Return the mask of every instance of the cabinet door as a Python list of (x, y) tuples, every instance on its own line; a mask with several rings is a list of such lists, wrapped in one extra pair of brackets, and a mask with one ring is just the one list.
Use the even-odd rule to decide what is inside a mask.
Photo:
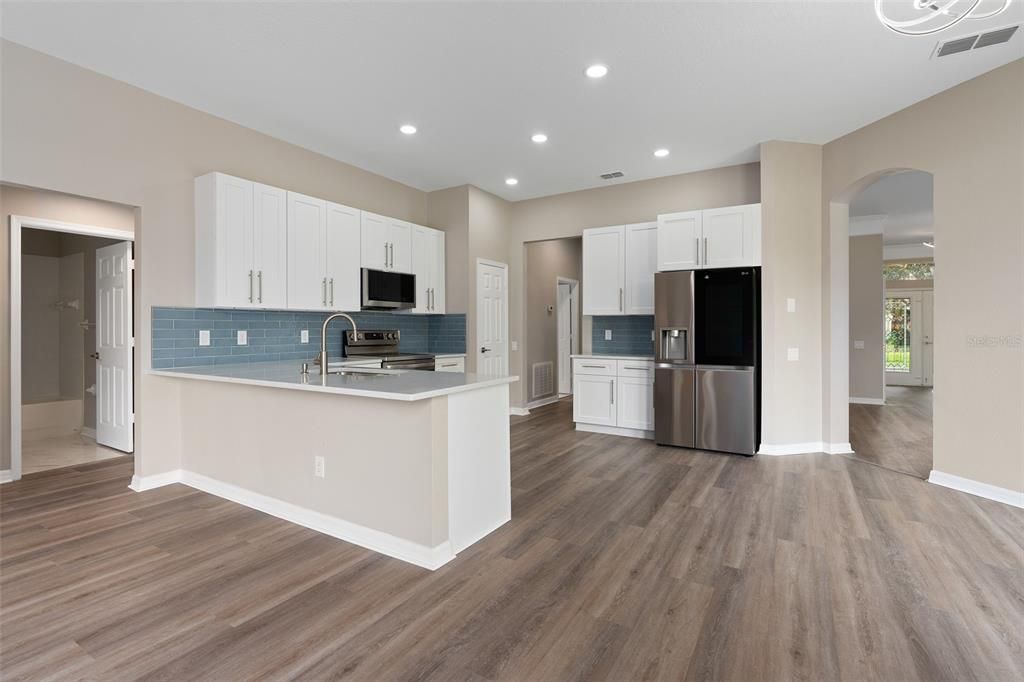
[(390, 244), (389, 248), (390, 264), (389, 270), (408, 273), (412, 271), (412, 225), (407, 222), (395, 219), (388, 219), (390, 230)]
[(361, 304), (360, 289), (361, 285), (360, 268), (360, 210), (328, 202), (326, 206), (326, 221), (325, 242), (328, 307), (333, 310), (350, 311), (359, 311)]
[(390, 243), (390, 228), (388, 224), (388, 219), (383, 216), (361, 211), (361, 267), (379, 270), (387, 270), (390, 257), (389, 247)]
[(326, 202), (321, 200), (288, 191), (287, 199), (288, 207), (288, 307), (292, 309), (315, 310), (327, 309), (326, 255), (324, 250), (326, 222)]
[(287, 191), (275, 187), (254, 183), (253, 238), (253, 266), (256, 272), (255, 295), (255, 305), (264, 308), (283, 308), (287, 306), (288, 241), (287, 222)]
[(583, 315), (620, 315), (624, 313), (625, 262), (624, 225), (583, 230)]
[(663, 271), (696, 269), (702, 266), (701, 256), (702, 218), (701, 211), (689, 211), (658, 216), (657, 243), (657, 271)]
[(617, 396), (616, 407), (617, 427), (647, 430), (653, 430), (653, 383), (649, 378), (627, 377), (617, 377)]
[(625, 225), (625, 260), (624, 313), (630, 315), (654, 315), (654, 274), (657, 268), (657, 222)]
[(584, 423), (612, 426), (616, 426), (616, 378), (611, 376), (587, 375), (578, 373), (573, 376), (575, 380), (573, 401), (574, 421)]
[(215, 177), (216, 224), (217, 282), (216, 306), (245, 308), (256, 306), (255, 273), (253, 254), (253, 182), (217, 173)]
[(433, 286), (434, 273), (435, 269), (434, 262), (436, 258), (435, 240), (433, 234), (434, 230), (414, 224), (412, 228), (412, 271), (416, 278), (416, 305), (412, 312), (417, 313), (430, 313), (430, 291)]
[[(741, 206), (704, 210), (702, 219), (703, 227), (703, 262), (705, 267), (732, 267), (756, 265), (759, 260), (760, 245), (755, 243), (755, 222), (760, 214), (760, 205)], [(759, 238), (759, 228), (756, 232)]]

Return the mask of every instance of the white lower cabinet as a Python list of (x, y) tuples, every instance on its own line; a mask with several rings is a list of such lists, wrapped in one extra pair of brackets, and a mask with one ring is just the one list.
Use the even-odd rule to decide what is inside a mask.
[(465, 373), (465, 356), (448, 356), (446, 357), (437, 357), (435, 360), (435, 371), (440, 372), (444, 372)]
[(573, 401), (574, 419), (578, 430), (589, 430), (650, 439), (654, 427), (653, 390), (653, 362), (648, 360), (625, 360), (610, 358), (574, 357), (574, 385)]

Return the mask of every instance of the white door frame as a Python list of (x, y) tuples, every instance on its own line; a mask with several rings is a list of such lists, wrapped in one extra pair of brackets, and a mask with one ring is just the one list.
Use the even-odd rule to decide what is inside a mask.
[[(476, 299), (473, 303), (476, 317), (476, 330), (475, 337), (476, 345), (473, 349), (474, 356), (478, 361), (480, 354), (479, 347), (480, 328), (481, 319), (476, 313), (479, 309), (479, 292), (475, 288), (476, 284), (479, 280), (480, 265), (486, 265), (503, 269), (505, 274), (504, 299), (505, 323), (506, 334), (510, 337), (509, 316), (509, 264), (477, 257), (474, 274), (474, 288), (476, 292)], [(509, 337), (506, 341), (504, 354), (506, 371), (510, 369), (510, 350), (511, 340)], [(479, 372), (479, 363), (475, 361), (474, 365)]]
[[(556, 276), (556, 348), (559, 381), (555, 394), (562, 395), (560, 380), (562, 356), (558, 351), (557, 336), (561, 327), (561, 317), (567, 313), (562, 309), (560, 298), (558, 294), (559, 285), (568, 284), (570, 288), (570, 339), (569, 354), (579, 353), (579, 343), (580, 331), (576, 322), (578, 318), (579, 304), (579, 284), (578, 280), (560, 276)], [(568, 396), (573, 394), (572, 370), (570, 365), (569, 372)]]
[[(135, 233), (123, 230), (16, 215), (10, 215), (10, 279), (9, 283), (10, 339), (10, 396), (11, 424), (10, 435), (11, 469), (8, 476), (7, 472), (0, 472), (0, 482), (20, 479), (22, 474), (22, 435), (21, 431), (22, 385), (21, 346), (22, 322), (21, 307), (22, 271), (21, 264), (22, 228), (52, 231), (135, 242)], [(136, 312), (132, 309), (133, 320)]]

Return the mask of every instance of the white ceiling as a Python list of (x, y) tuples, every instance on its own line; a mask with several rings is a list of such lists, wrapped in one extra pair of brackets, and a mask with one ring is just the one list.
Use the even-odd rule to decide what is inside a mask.
[(929, 173), (918, 171), (908, 171), (884, 176), (867, 187), (849, 202), (851, 234), (883, 233), (883, 242), (888, 245), (903, 244), (919, 244), (933, 238), (933, 176)]
[[(853, 1), (668, 3), (455, 3), (23, 2), (3, 1), (0, 32), (6, 38), (249, 127), (428, 191), (471, 182), (510, 201), (603, 185), (599, 173), (622, 169), (629, 181), (758, 160), (758, 143), (770, 139), (824, 143), (970, 78), (1024, 55), (1024, 35), (1005, 44), (931, 61), (936, 39), (900, 37), (879, 25), (870, 0)], [(964, 21), (943, 38), (1024, 20), (1024, 1), (994, 20)], [(594, 61), (609, 65), (610, 75), (598, 82), (583, 77), (583, 68)], [(551, 140), (541, 148), (528, 139), (536, 131), (546, 132)], [(409, 138), (396, 130), (407, 121), (421, 131)], [(669, 157), (655, 160), (651, 152), (660, 146), (672, 149)], [(503, 184), (508, 175), (520, 178), (514, 189)]]

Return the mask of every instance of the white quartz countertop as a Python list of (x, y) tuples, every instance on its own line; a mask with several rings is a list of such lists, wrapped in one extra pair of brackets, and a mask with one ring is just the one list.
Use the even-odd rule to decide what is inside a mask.
[[(311, 367), (308, 375), (301, 374), (301, 361), (278, 361), (272, 362), (244, 363), (172, 369), (148, 370), (148, 374), (166, 377), (260, 386), (294, 390), (299, 390), (392, 400), (413, 401), (515, 382), (519, 377), (407, 370), (365, 369), (345, 375), (332, 374), (322, 378), (316, 366)], [(330, 368), (341, 368), (343, 363), (332, 363)]]
[(447, 358), (466, 357), (466, 353), (444, 353), (440, 354), (436, 354), (434, 358)]
[(625, 360), (642, 361), (654, 361), (654, 355), (627, 355), (605, 354), (572, 354), (571, 358), (592, 359)]

